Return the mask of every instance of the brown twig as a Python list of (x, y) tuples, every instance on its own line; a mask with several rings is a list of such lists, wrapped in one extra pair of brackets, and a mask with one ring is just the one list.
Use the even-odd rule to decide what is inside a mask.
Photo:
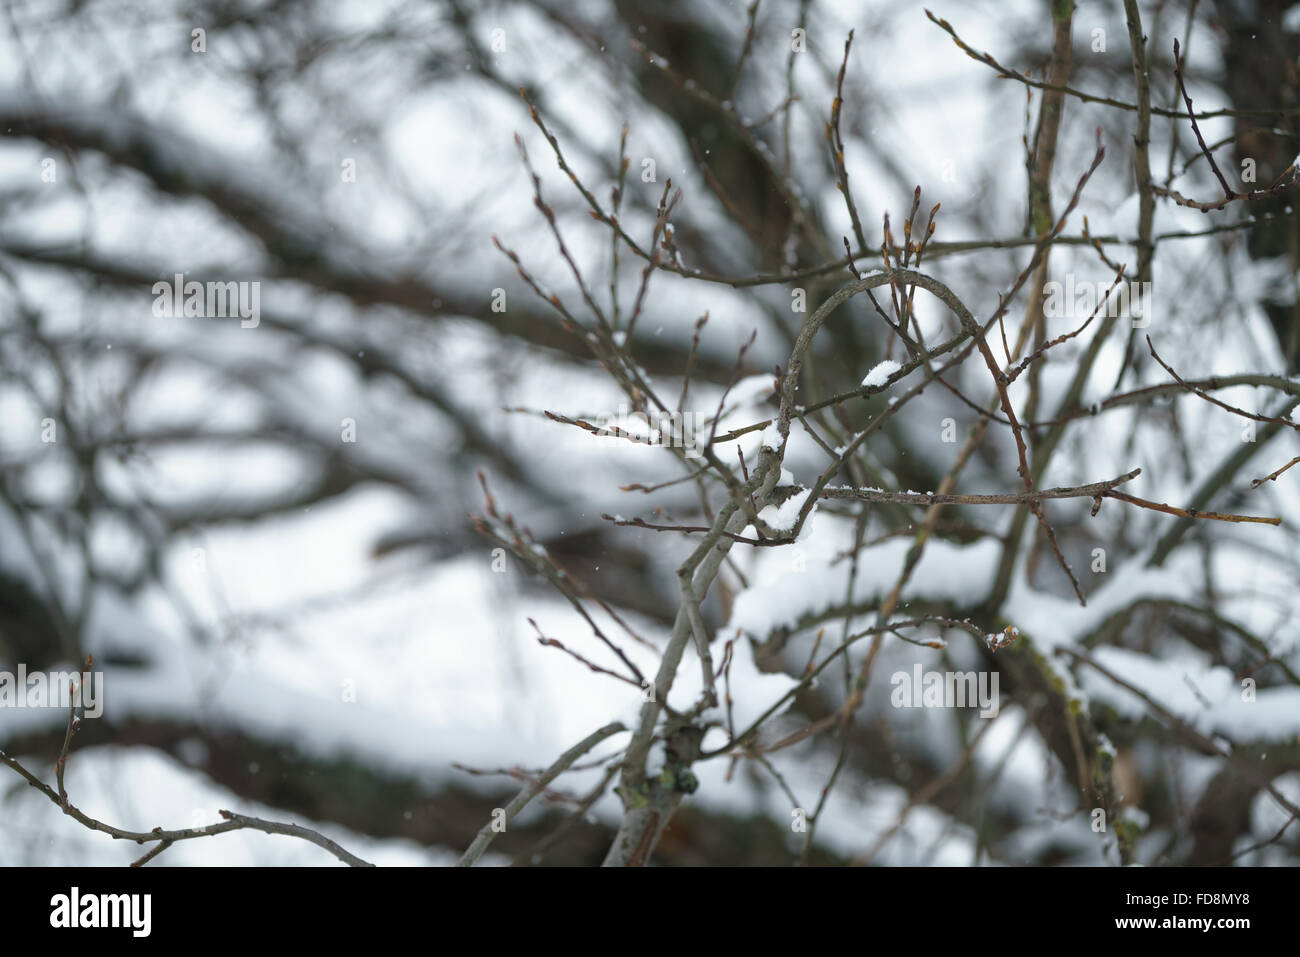
[(1112, 498), (1144, 508), (1189, 519), (1214, 520), (1235, 523), (1257, 523), (1278, 526), (1282, 524), (1281, 517), (1262, 517), (1204, 511), (1192, 508), (1182, 508), (1143, 499), (1113, 489), (1101, 494), (1102, 498)]
[[(187, 829), (165, 830), (160, 827), (146, 832), (131, 831), (110, 825), (86, 814), (29, 771), (17, 760), (0, 751), (0, 762), (8, 766), (54, 803), (63, 809), (64, 813), (91, 830), (105, 833), (116, 839), (133, 841), (138, 844), (161, 842), (169, 846), (175, 842), (206, 837), (237, 830), (249, 829), (300, 838), (323, 848), (345, 863), (355, 867), (368, 867), (373, 865), (352, 854), (330, 839), (311, 829), (295, 824), (284, 824), (241, 815), (225, 810), (218, 811), (224, 819), (222, 823)], [(141, 865), (157, 853), (137, 860), (137, 865)]]

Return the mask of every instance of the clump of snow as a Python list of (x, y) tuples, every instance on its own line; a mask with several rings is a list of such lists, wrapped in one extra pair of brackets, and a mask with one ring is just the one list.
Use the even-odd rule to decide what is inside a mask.
[(1140, 829), (1144, 830), (1149, 826), (1150, 818), (1146, 811), (1132, 805), (1125, 805), (1121, 811), (1121, 819), (1135, 823)]
[[(736, 598), (730, 624), (754, 635), (765, 635), (779, 626), (796, 624), (803, 617), (843, 603), (846, 595), (850, 562), (833, 563), (833, 553), (822, 557), (809, 557), (802, 571), (792, 571), (788, 563), (771, 556), (771, 564)], [(987, 592), (998, 564), (999, 544), (987, 539), (965, 547), (938, 540), (930, 542), (913, 574), (911, 597), (945, 599), (961, 604), (974, 604)], [(854, 602), (867, 602), (880, 597), (893, 587), (913, 542), (909, 539), (892, 539), (863, 550), (853, 591)]]
[[(1162, 660), (1127, 648), (1105, 647), (1093, 650), (1093, 657), (1106, 668), (1141, 690), (1202, 733), (1225, 735), (1239, 743), (1291, 740), (1300, 733), (1300, 687), (1259, 688), (1250, 695), (1227, 667), (1212, 665), (1198, 654)], [(1145, 701), (1086, 666), (1079, 675), (1092, 697), (1105, 702), (1129, 720), (1137, 721), (1151, 713)]]
[(1075, 600), (1032, 590), (1020, 577), (1014, 582), (1004, 612), (1047, 658), (1053, 658), (1052, 649), (1061, 644), (1071, 644), (1097, 630), (1107, 618), (1140, 601), (1159, 598), (1187, 601), (1195, 600), (1197, 576), (1181, 556), (1173, 557), (1164, 567), (1148, 567), (1143, 564), (1144, 555), (1134, 558), (1124, 574), (1105, 576), (1088, 595), (1087, 607), (1081, 606)]
[(762, 510), (760, 516), (771, 528), (782, 531), (789, 531), (793, 528), (800, 512), (813, 489), (803, 489), (793, 495), (779, 506), (769, 506)]
[(901, 367), (898, 362), (891, 360), (884, 360), (873, 367), (862, 381), (862, 387), (876, 387), (883, 386), (891, 376), (897, 372)]
[(767, 449), (775, 451), (780, 450), (783, 445), (783, 440), (779, 430), (777, 420), (773, 420), (769, 426), (763, 430), (760, 444), (762, 449)]

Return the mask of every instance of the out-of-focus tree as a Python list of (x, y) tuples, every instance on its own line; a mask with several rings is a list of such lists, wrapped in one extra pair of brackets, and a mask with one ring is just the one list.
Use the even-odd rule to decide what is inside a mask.
[[(6, 12), (0, 95), (0, 665), (42, 668), (93, 660), (137, 689), (135, 704), (79, 725), (71, 758), (108, 744), (160, 750), (241, 798), (364, 834), (528, 863), (1055, 862), (1294, 863), (1300, 739), (1295, 481), (1300, 236), (1294, 216), (1297, 6), (1127, 0), (1084, 11), (1067, 0), (935, 9), (885, 2), (425, 2), (296, 4), (231, 0), (176, 6), (13, 0)], [(219, 593), (207, 539), (239, 529), (260, 534), (381, 489), (397, 516), (363, 530), (375, 573), (362, 592), (491, 565), (526, 602), (564, 601), (587, 631), (558, 635), (542, 620), (525, 655), (571, 656), (575, 681), (622, 681), (626, 708), (566, 755), (530, 754), (497, 777), (397, 770), (380, 750), (301, 748), (254, 713), (216, 727), (160, 691), (177, 667), (285, 629), (303, 609), (258, 616)], [(918, 720), (892, 693), (913, 668), (1000, 677), (998, 717), (955, 707)], [(188, 281), (259, 290), (257, 314), (160, 316), (158, 302)], [(7, 725), (0, 709), (0, 748), (24, 765), (68, 755), (63, 720)], [(514, 818), (539, 793), (548, 808)], [(582, 791), (558, 789), (584, 768)]]

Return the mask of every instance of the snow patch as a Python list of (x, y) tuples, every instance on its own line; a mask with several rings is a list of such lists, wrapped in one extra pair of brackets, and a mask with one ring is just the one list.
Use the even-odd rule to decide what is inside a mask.
[(884, 385), (890, 377), (898, 371), (901, 367), (898, 362), (891, 360), (884, 360), (873, 367), (862, 381), (862, 387), (879, 387)]

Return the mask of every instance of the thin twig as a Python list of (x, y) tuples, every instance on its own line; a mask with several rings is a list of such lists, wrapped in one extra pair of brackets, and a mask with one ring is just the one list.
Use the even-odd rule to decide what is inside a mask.
[[(516, 817), (532, 799), (579, 758), (605, 739), (617, 733), (628, 730), (621, 722), (612, 722), (594, 732), (565, 752), (534, 781), (530, 781), (505, 807), (503, 826)], [(471, 867), (488, 848), (498, 832), (494, 826), (498, 821), (494, 820), (484, 825), (457, 864), (458, 867)]]

